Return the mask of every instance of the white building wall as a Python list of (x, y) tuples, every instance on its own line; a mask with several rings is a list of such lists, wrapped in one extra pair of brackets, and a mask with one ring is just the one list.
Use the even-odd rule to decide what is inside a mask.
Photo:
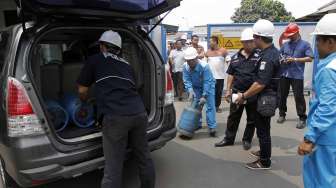
[[(216, 25), (210, 26), (210, 36), (214, 33), (219, 34), (225, 37), (234, 37), (239, 39), (241, 33), (244, 29), (248, 27), (252, 27), (252, 24), (225, 24), (221, 25)], [(313, 37), (310, 33), (314, 31), (316, 23), (302, 23), (298, 22), (298, 24), (300, 28), (300, 33), (303, 40), (308, 41), (312, 46), (313, 42)], [(306, 63), (304, 75), (304, 83), (305, 89), (310, 90), (312, 87), (312, 81), (313, 63)], [(279, 46), (279, 39), (281, 35), (285, 30), (287, 24), (281, 24), (277, 23), (276, 25), (275, 23), (275, 32), (274, 43), (277, 48), (281, 48)], [(230, 49), (232, 50), (228, 50), (230, 55), (232, 55), (238, 51), (238, 49)]]

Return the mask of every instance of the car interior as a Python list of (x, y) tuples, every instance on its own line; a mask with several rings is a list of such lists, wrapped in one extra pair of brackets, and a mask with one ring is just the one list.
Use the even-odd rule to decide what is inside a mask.
[[(38, 41), (32, 51), (31, 68), (39, 95), (41, 96), (44, 102), (50, 100), (57, 101), (61, 101), (64, 96), (70, 94), (77, 95), (77, 86), (76, 81), (84, 64), (86, 59), (90, 56), (100, 52), (98, 40), (101, 34), (105, 30), (101, 29), (85, 29), (85, 31), (79, 29), (60, 29), (52, 31), (42, 36)], [(153, 63), (148, 54), (133, 37), (133, 36), (125, 32), (120, 32), (123, 41), (122, 56), (131, 64), (135, 71), (136, 77), (136, 87), (143, 99), (147, 112), (150, 113), (151, 107), (151, 77), (152, 79), (151, 71)], [(65, 139), (73, 138), (95, 133), (100, 131), (99, 123), (95, 123), (94, 126), (87, 128), (80, 128), (74, 125), (70, 120), (65, 129), (59, 132), (58, 135)], [(94, 85), (90, 89), (90, 97), (94, 98)]]

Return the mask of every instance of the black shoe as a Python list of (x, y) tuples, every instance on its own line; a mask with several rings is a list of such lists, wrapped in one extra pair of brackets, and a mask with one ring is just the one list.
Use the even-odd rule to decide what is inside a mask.
[(279, 116), (278, 121), (277, 119), (277, 123), (281, 124), (285, 122), (286, 120), (285, 116)]
[(247, 163), (246, 166), (246, 168), (248, 168), (252, 170), (267, 170), (271, 169), (271, 165), (267, 166), (263, 165), (260, 160), (258, 160), (256, 161), (251, 163)]
[(213, 129), (213, 128), (209, 130), (209, 133), (210, 137), (216, 137), (216, 129)]
[(202, 126), (197, 127), (194, 131), (195, 131), (195, 132), (202, 129)]
[(306, 120), (300, 120), (297, 124), (296, 128), (299, 129), (304, 129), (306, 126)]
[(224, 139), (223, 140), (217, 143), (215, 143), (215, 147), (220, 147), (231, 146), (235, 144), (233, 142), (229, 142)]
[(251, 142), (245, 141), (243, 141), (243, 146), (244, 150), (248, 150), (251, 149), (252, 145), (251, 146)]
[(185, 135), (181, 135), (180, 133), (179, 137), (183, 140), (191, 140), (193, 138)]

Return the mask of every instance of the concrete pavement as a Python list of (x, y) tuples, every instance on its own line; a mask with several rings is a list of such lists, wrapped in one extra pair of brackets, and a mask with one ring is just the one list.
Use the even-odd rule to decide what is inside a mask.
[[(296, 153), (297, 146), (302, 138), (304, 130), (299, 130), (294, 127), (297, 120), (293, 98), (291, 96), (288, 101), (289, 106), (288, 121), (280, 125), (276, 123), (277, 115), (272, 119), (272, 132), (273, 154), (272, 159), (273, 163), (272, 170), (266, 171), (252, 171), (244, 167), (246, 162), (251, 162), (255, 159), (249, 155), (249, 152), (242, 149), (241, 141), (242, 135), (245, 125), (245, 114), (242, 119), (235, 145), (231, 147), (221, 148), (213, 148), (214, 143), (222, 139), (225, 131), (228, 112), (228, 104), (223, 102), (224, 112), (217, 115), (218, 127), (218, 138), (209, 138), (206, 127), (199, 131), (192, 140), (184, 141), (178, 137), (163, 148), (152, 153), (155, 164), (157, 175), (156, 188), (298, 188), (303, 187), (301, 173), (301, 158)], [(86, 188), (99, 187), (102, 171), (96, 171), (84, 175), (75, 179), (65, 180), (59, 182), (44, 186), (49, 188), (58, 187), (77, 187)], [(127, 162), (124, 173), (124, 188), (133, 188), (139, 187), (136, 166), (132, 160)], [(176, 102), (175, 104), (178, 117), (186, 103), (184, 102)], [(254, 149), (258, 149), (258, 142), (256, 138), (253, 141)]]

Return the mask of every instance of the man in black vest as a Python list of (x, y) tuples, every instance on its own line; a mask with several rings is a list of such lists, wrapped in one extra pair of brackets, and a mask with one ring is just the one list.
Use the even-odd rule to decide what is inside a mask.
[[(280, 51), (274, 47), (273, 40), (275, 29), (273, 23), (267, 20), (261, 19), (253, 25), (254, 39), (257, 48), (261, 49), (261, 55), (258, 64), (258, 70), (256, 76), (255, 81), (248, 90), (243, 93), (239, 93), (236, 103), (243, 104), (245, 100), (255, 96), (259, 97), (258, 98), (257, 112), (255, 116), (255, 123), (260, 147), (260, 151), (252, 152), (250, 153), (258, 159), (254, 162), (246, 164), (246, 167), (253, 170), (260, 169), (264, 170), (271, 168), (271, 154), (272, 148), (270, 130), (271, 126), (270, 124), (272, 115), (274, 116), (275, 110), (277, 106), (277, 96), (278, 84), (280, 77), (279, 69), (280, 69)], [(268, 111), (274, 112), (272, 114)]]
[(105, 162), (104, 176), (102, 182), (101, 188), (121, 188), (124, 157), (126, 153), (126, 148), (129, 145), (138, 163), (141, 183), (141, 188), (154, 188), (155, 184), (155, 175), (154, 166), (150, 154), (146, 137), (146, 130), (148, 126), (148, 119), (143, 102), (135, 87), (135, 78), (133, 70), (129, 63), (121, 57), (121, 53), (122, 43), (120, 35), (116, 32), (111, 30), (103, 33), (99, 40), (101, 53), (88, 58), (84, 66), (78, 79), (79, 90), (79, 94), (82, 101), (87, 101), (88, 90), (91, 85), (95, 83), (95, 89), (98, 113), (99, 119), (102, 119), (103, 131), (103, 143)]
[(228, 117), (227, 124), (227, 128), (225, 134), (225, 136), (223, 140), (215, 144), (215, 147), (221, 147), (230, 146), (234, 144), (239, 124), (245, 107), (247, 117), (247, 121), (246, 126), (244, 133), (243, 139), (243, 148), (248, 151), (251, 147), (251, 143), (254, 135), (255, 127), (255, 120), (256, 106), (257, 102), (256, 97), (252, 97), (248, 100), (247, 100), (246, 104), (238, 105), (229, 99), (232, 98), (232, 94), (235, 95), (240, 92), (241, 93), (246, 91), (254, 82), (254, 78), (257, 71), (257, 67), (259, 58), (259, 50), (257, 50), (254, 43), (253, 32), (252, 28), (246, 28), (241, 35), (241, 41), (244, 47), (236, 53), (231, 59), (229, 67), (227, 71), (228, 75), (227, 88), (227, 92), (225, 96), (226, 100), (230, 102), (230, 113)]

